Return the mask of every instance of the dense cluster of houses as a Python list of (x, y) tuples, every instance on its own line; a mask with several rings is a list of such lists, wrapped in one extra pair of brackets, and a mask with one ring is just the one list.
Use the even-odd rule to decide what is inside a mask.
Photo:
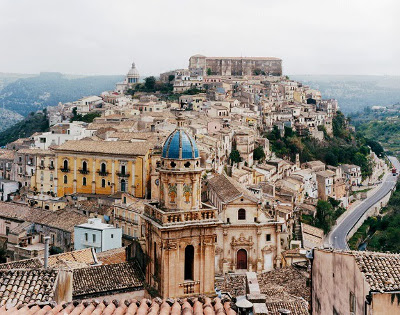
[[(46, 296), (10, 299), (0, 288), (0, 307), (25, 303), (70, 301), (74, 298), (89, 298), (108, 295), (127, 299), (122, 293), (135, 292), (135, 297), (144, 296), (146, 284), (165, 298), (207, 294), (214, 290), (214, 277), (225, 277), (230, 273), (248, 273), (247, 282), (252, 277), (251, 273), (264, 274), (279, 268), (297, 268), (292, 266), (307, 261), (306, 250), (323, 246), (323, 231), (301, 222), (301, 214), (315, 215), (317, 200), (333, 198), (346, 208), (354, 198), (350, 191), (362, 183), (361, 168), (355, 165), (329, 166), (320, 161), (300, 162), (298, 155), (294, 161), (277, 157), (272, 151), (265, 134), (276, 127), (282, 134), (287, 127), (300, 136), (310, 136), (323, 141), (325, 133), (332, 134), (332, 120), (338, 109), (337, 100), (322, 99), (321, 92), (282, 76), (281, 61), (275, 58), (210, 58), (198, 55), (190, 58), (189, 68), (162, 73), (160, 79), (173, 85), (174, 92), (181, 94), (173, 101), (164, 101), (158, 93), (125, 93), (139, 82), (139, 73), (133, 63), (124, 82), (118, 83), (115, 90), (48, 108), (50, 130), (10, 143), (0, 151), (0, 235), (8, 263), (4, 277), (13, 278), (13, 265), (24, 259), (24, 269), (42, 271), (42, 260), (46, 255), (46, 237), (50, 236), (50, 249), (54, 252), (65, 252), (59, 262), (69, 271), (54, 271), (49, 277), (54, 288), (68, 282), (72, 287), (62, 289), (62, 296), (46, 291)], [(258, 313), (268, 312), (264, 306), (271, 302), (268, 314), (278, 314), (278, 309), (292, 309), (293, 314), (306, 314), (309, 303), (304, 299), (268, 299), (269, 290), (277, 289), (268, 287), (249, 295), (245, 301), (238, 299), (235, 306), (229, 299), (212, 301), (212, 308), (222, 307), (227, 313), (245, 310), (254, 306)], [(146, 311), (150, 308), (183, 310), (189, 304), (191, 308), (211, 306), (211, 299), (176, 301), (149, 300), (125, 303), (123, 308)], [(122, 306), (115, 301), (113, 305), (94, 303), (83, 305), (79, 303), (64, 305), (59, 309), (88, 308), (118, 308)], [(90, 123), (69, 120), (77, 114), (84, 115), (93, 112), (101, 113)], [(67, 254), (89, 250), (90, 258), (82, 260)], [(382, 171), (384, 163), (371, 153), (376, 173)], [(238, 151), (240, 161), (232, 162), (232, 151)], [(120, 255), (112, 262), (112, 253), (119, 250)], [(140, 258), (149, 257), (147, 269)], [(98, 257), (107, 252), (104, 264)], [(325, 303), (315, 307), (325, 310)], [(183, 266), (177, 268), (170, 259)], [(109, 274), (108, 282), (101, 274)], [(227, 296), (236, 296), (233, 289)]]

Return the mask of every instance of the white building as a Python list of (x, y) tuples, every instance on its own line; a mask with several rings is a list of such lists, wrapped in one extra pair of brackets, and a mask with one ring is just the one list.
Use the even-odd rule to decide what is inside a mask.
[(34, 147), (47, 150), (51, 145), (60, 145), (64, 143), (69, 140), (79, 140), (83, 138), (93, 136), (95, 131), (86, 129), (87, 123), (81, 122), (71, 122), (73, 123), (59, 124), (52, 127), (51, 131), (43, 133), (33, 136), (34, 140)]
[(131, 67), (126, 76), (124, 81), (116, 84), (116, 88), (115, 91), (119, 93), (123, 93), (134, 85), (139, 82), (140, 75), (136, 67), (134, 62), (133, 62)]
[(74, 227), (74, 249), (77, 250), (93, 247), (96, 252), (100, 252), (112, 249), (119, 248), (122, 246), (122, 229), (114, 227), (113, 225), (102, 223), (100, 218), (92, 218), (88, 220), (88, 223), (81, 224)]
[(15, 192), (19, 190), (19, 184), (17, 181), (13, 181), (5, 179), (0, 179), (0, 200), (3, 201), (10, 201), (10, 195)]

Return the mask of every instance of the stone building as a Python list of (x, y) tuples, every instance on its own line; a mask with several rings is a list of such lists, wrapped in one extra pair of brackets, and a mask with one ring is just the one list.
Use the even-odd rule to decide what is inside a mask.
[(206, 184), (208, 199), (218, 210), (218, 218), (224, 223), (217, 227), (217, 244), (215, 258), (215, 267), (217, 273), (225, 273), (229, 271), (235, 271), (242, 270), (262, 272), (271, 270), (275, 267), (281, 267), (281, 232), (283, 222), (278, 222), (263, 211), (256, 197), (235, 181), (224, 174), (218, 175), (208, 180)]
[(146, 281), (152, 287), (163, 297), (179, 297), (197, 294), (214, 294), (214, 268), (216, 228), (220, 223), (217, 217), (215, 208), (201, 202), (201, 175), (200, 158), (198, 149), (194, 140), (183, 128), (184, 120), (180, 115), (177, 120), (177, 127), (166, 140), (163, 146), (159, 170), (159, 201), (146, 204), (143, 217), (145, 221), (146, 252), (150, 262), (146, 271)]
[(349, 251), (336, 251), (319, 249), (313, 251), (312, 268), (312, 314), (352, 314), (356, 315), (371, 314), (400, 314), (399, 293), (400, 286), (399, 273), (399, 269), (400, 255), (373, 252)]
[(274, 57), (208, 57), (201, 55), (195, 55), (190, 57), (189, 62), (189, 71), (200, 73), (204, 76), (211, 74), (211, 75), (232, 76), (246, 76), (261, 75), (282, 76), (282, 60)]
[(134, 62), (133, 61), (132, 65), (127, 74), (124, 81), (116, 84), (116, 88), (115, 90), (120, 93), (122, 93), (131, 88), (136, 84), (139, 82), (140, 76), (139, 72), (138, 71)]

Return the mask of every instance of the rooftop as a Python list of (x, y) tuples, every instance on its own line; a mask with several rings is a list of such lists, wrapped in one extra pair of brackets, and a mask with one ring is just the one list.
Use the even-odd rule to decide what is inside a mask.
[(70, 140), (59, 146), (54, 150), (60, 152), (64, 151), (77, 152), (94, 153), (101, 154), (122, 155), (126, 155), (137, 156), (146, 155), (151, 148), (152, 144), (148, 142), (136, 142), (114, 141), (99, 141), (77, 140)]

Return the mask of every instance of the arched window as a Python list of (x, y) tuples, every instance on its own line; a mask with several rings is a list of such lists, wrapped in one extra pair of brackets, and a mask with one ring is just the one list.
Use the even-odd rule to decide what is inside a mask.
[(101, 171), (102, 173), (106, 173), (106, 163), (102, 162), (104, 163), (101, 163)]
[(246, 210), (244, 209), (239, 209), (238, 212), (238, 220), (246, 220)]
[(125, 192), (126, 190), (126, 182), (123, 178), (121, 181), (121, 192)]
[(68, 183), (68, 179), (67, 175), (64, 175), (64, 184), (67, 184)]
[(68, 160), (64, 160), (63, 163), (63, 167), (66, 171), (68, 168)]
[(82, 163), (82, 169), (83, 171), (87, 171), (87, 163), (88, 162), (84, 161)]
[(83, 177), (82, 181), (82, 185), (85, 186), (87, 185), (87, 182), (86, 177)]
[(106, 183), (105, 179), (102, 179), (101, 184), (102, 188), (105, 188), (106, 187)]
[(192, 245), (188, 245), (185, 249), (185, 257), (184, 276), (184, 280), (194, 280), (194, 248)]

